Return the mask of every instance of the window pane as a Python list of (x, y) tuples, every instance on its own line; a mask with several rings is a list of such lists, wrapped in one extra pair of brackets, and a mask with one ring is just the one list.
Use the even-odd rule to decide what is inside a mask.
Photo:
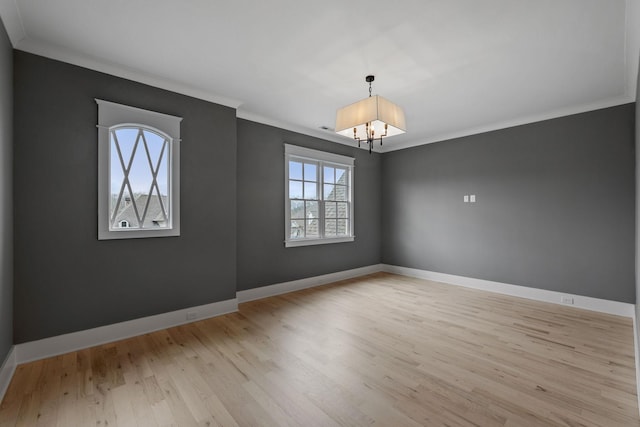
[(342, 201), (347, 201), (347, 186), (337, 185), (335, 187), (335, 200)]
[(324, 199), (327, 200), (335, 200), (334, 185), (329, 184), (325, 184), (324, 187)]
[(304, 180), (307, 181), (317, 181), (317, 167), (315, 164), (311, 164), (305, 163), (304, 166)]
[(291, 222), (290, 237), (291, 239), (295, 239), (304, 238), (304, 220), (292, 220)]
[[(113, 223), (115, 227), (120, 228), (119, 225), (124, 221), (128, 224), (128, 228), (138, 228), (139, 224), (134, 205), (134, 199), (126, 188), (120, 200), (120, 204), (116, 207), (115, 205), (117, 201), (117, 195), (115, 196), (114, 209), (117, 209)], [(138, 214), (141, 215), (143, 214), (138, 209)], [(113, 216), (113, 211), (111, 213)]]
[(292, 199), (302, 199), (303, 195), (302, 182), (298, 181), (290, 181), (289, 184), (289, 198)]
[(302, 163), (300, 162), (290, 161), (289, 164), (289, 179), (293, 179), (302, 180)]
[(314, 182), (306, 182), (305, 180), (304, 185), (304, 198), (307, 199), (317, 199), (317, 184)]
[(344, 236), (349, 235), (348, 223), (348, 219), (338, 219), (337, 221), (337, 225), (336, 234), (339, 236)]
[(325, 218), (336, 218), (337, 208), (337, 204), (334, 202), (326, 202), (325, 205)]
[(306, 223), (306, 237), (319, 237), (319, 220), (315, 219), (311, 219), (313, 220), (307, 220)]
[(290, 203), (291, 207), (290, 212), (290, 218), (293, 219), (302, 219), (305, 217), (304, 208), (304, 201), (294, 200), (293, 199)]
[(346, 169), (344, 169), (336, 168), (336, 183), (344, 185), (348, 185), (348, 174)]
[(340, 218), (348, 218), (348, 214), (349, 212), (347, 203), (337, 203), (337, 217)]
[(140, 142), (136, 148), (133, 159), (133, 162), (128, 176), (135, 198), (139, 197), (141, 195), (148, 195), (151, 188), (152, 178), (152, 174), (142, 140)]
[(168, 160), (168, 141), (167, 143), (167, 147), (165, 147), (165, 152), (162, 157), (157, 177), (157, 181), (161, 196), (169, 196), (169, 189), (170, 185), (169, 180), (170, 172), (169, 174)]
[(116, 138), (111, 138), (110, 143), (110, 163), (111, 167), (110, 171), (112, 192), (118, 192), (121, 184), (123, 180), (124, 176), (123, 170), (119, 159), (116, 142)]
[[(123, 188), (125, 174), (124, 172), (129, 162), (137, 134), (137, 130), (133, 129), (121, 129), (110, 133), (110, 168), (109, 172), (110, 192), (110, 200), (109, 219), (112, 219), (115, 211), (121, 211), (122, 201), (120, 206), (116, 206), (118, 199)], [(130, 201), (133, 199), (126, 192)], [(125, 192), (128, 189), (124, 188)]]
[[(127, 166), (132, 153), (133, 149), (139, 130), (138, 128), (122, 128), (114, 131), (115, 137), (111, 139), (113, 143), (116, 139), (126, 168)], [(117, 151), (115, 154), (116, 158), (118, 157)], [(118, 162), (119, 165), (119, 159)]]
[(305, 202), (306, 206), (306, 210), (305, 214), (307, 219), (314, 218), (319, 218), (319, 205), (318, 207), (319, 202), (315, 201), (313, 202)]
[(331, 167), (324, 167), (324, 171), (323, 172), (324, 176), (323, 178), (325, 183), (335, 183), (335, 178), (334, 173), (335, 175), (335, 169)]
[[(165, 140), (165, 138), (153, 132), (145, 130), (143, 132), (152, 166), (154, 170), (158, 167), (158, 172), (156, 177), (157, 183), (160, 189), (160, 193), (164, 196), (168, 196), (168, 189), (169, 185), (168, 178), (169, 175), (167, 166), (168, 164), (167, 159), (169, 155), (168, 151), (169, 147), (169, 142)], [(142, 152), (140, 153), (146, 156), (146, 152)]]
[(325, 236), (330, 237), (335, 237), (336, 235), (336, 220), (326, 220), (325, 223)]
[(139, 196), (136, 202), (137, 203), (140, 215), (142, 216), (148, 202), (146, 215), (143, 224), (144, 228), (164, 228), (168, 227), (167, 208), (167, 198), (163, 196), (162, 200), (158, 197), (156, 192), (150, 199), (148, 196)]
[(165, 139), (156, 133), (145, 130), (143, 132), (144, 136), (152, 163), (154, 168), (156, 167), (160, 158), (161, 152), (164, 157), (162, 150), (164, 143)]

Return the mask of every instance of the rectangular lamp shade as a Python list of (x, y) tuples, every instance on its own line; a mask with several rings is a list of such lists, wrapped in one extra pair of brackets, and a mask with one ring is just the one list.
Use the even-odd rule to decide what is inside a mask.
[(353, 130), (355, 127), (357, 136), (364, 140), (367, 139), (365, 128), (366, 123), (370, 123), (375, 129), (375, 137), (378, 137), (384, 133), (384, 125), (388, 124), (387, 133), (387, 137), (401, 134), (406, 131), (406, 125), (404, 113), (401, 107), (380, 96), (377, 95), (369, 97), (350, 105), (340, 109), (337, 113), (335, 131), (339, 134), (353, 138)]

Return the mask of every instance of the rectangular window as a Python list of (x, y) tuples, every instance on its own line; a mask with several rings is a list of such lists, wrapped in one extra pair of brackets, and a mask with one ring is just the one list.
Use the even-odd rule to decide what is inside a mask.
[(285, 246), (288, 247), (353, 241), (353, 180), (354, 158), (286, 144), (285, 146)]
[(180, 235), (179, 218), (179, 158), (180, 124), (181, 118), (100, 100), (95, 100), (98, 104), (98, 170), (99, 174), (98, 205), (98, 240), (115, 239), (176, 236)]

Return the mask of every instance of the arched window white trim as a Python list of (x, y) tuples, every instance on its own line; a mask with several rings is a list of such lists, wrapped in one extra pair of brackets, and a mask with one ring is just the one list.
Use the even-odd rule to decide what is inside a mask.
[[(180, 236), (180, 209), (179, 186), (180, 123), (182, 118), (96, 99), (98, 106), (98, 240), (176, 236)], [(121, 226), (126, 221), (127, 227)]]

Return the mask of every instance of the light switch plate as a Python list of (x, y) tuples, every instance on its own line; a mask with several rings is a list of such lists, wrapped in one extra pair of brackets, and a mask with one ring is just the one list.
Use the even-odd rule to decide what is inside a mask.
[(468, 195), (464, 195), (464, 203), (468, 203), (469, 201), (469, 197)]
[(476, 196), (474, 195), (470, 195), (470, 201), (471, 203), (475, 203), (476, 201)]

